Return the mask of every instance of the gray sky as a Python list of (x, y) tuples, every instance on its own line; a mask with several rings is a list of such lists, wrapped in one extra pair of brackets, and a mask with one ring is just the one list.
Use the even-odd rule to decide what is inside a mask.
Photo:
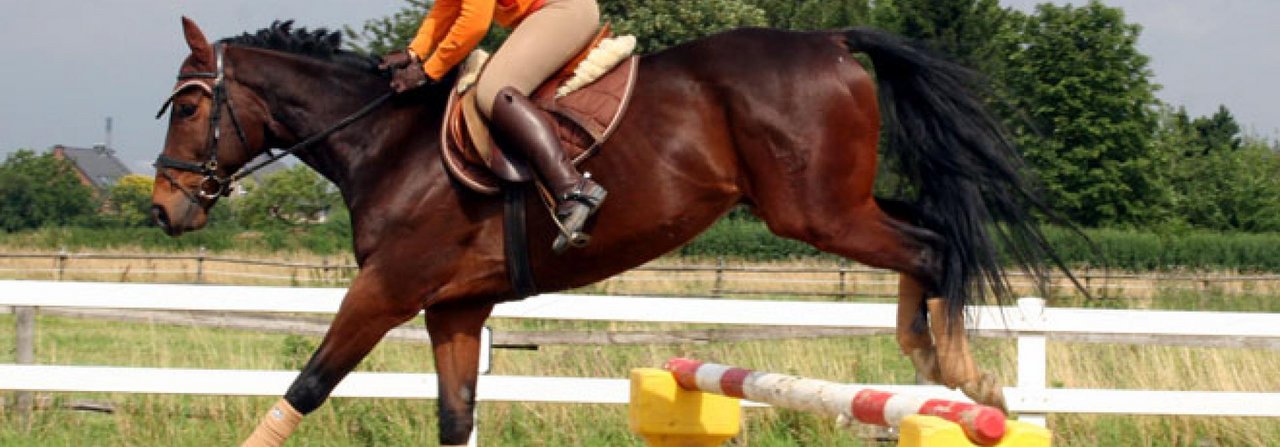
[[(186, 1), (164, 0), (0, 0), (0, 145), (0, 154), (23, 148), (42, 150), (56, 144), (86, 147), (104, 141), (106, 116), (113, 117), (113, 145), (133, 171), (145, 173), (163, 143), (165, 123), (151, 118), (173, 84), (177, 67), (187, 52), (180, 33), (179, 16), (192, 16), (211, 40), (262, 28), (275, 19), (291, 18), (308, 27), (360, 26), (366, 19), (389, 15), (402, 7), (404, 0), (258, 0)], [(1111, 0), (1106, 3), (1126, 9), (1128, 21), (1144, 25), (1139, 47), (1151, 57), (1157, 82), (1165, 86), (1158, 95), (1169, 103), (1185, 105), (1193, 116), (1212, 113), (1220, 103), (1228, 106), (1247, 130), (1275, 138), (1280, 119), (1280, 34), (1274, 31), (1274, 20), (1280, 17), (1280, 0)], [(1027, 0), (1001, 0), (1003, 4), (1028, 10), (1039, 1)]]

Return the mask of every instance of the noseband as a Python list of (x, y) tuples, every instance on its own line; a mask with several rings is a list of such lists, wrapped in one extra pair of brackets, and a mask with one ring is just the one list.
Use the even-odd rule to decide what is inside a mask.
[[(249, 149), (247, 138), (237, 117), (232, 100), (225, 87), (224, 43), (215, 44), (216, 63), (214, 72), (198, 72), (180, 73), (176, 78), (181, 82), (163, 104), (156, 116), (158, 120), (173, 102), (177, 95), (190, 88), (197, 88), (212, 97), (213, 109), (210, 116), (206, 151), (209, 155), (207, 160), (201, 163), (175, 159), (161, 153), (153, 164), (157, 171), (195, 203), (199, 203), (199, 199), (212, 200), (229, 194), (235, 182), (284, 157), (301, 151), (367, 115), (391, 98), (393, 92), (385, 93), (359, 110), (326, 129), (252, 166), (246, 166), (228, 176), (221, 176), (216, 173), (219, 167), (218, 150), (221, 135), (220, 124), (224, 104), (242, 147)], [(195, 192), (183, 187), (169, 172), (169, 168), (204, 175)], [(213, 87), (209, 86), (205, 79), (213, 79)]]

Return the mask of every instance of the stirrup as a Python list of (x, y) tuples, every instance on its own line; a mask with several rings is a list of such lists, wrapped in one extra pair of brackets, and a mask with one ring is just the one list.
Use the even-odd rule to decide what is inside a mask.
[(567, 212), (563, 214), (557, 210), (556, 219), (560, 232), (552, 246), (554, 252), (558, 254), (563, 252), (570, 247), (579, 248), (585, 247), (590, 242), (590, 235), (581, 231), (588, 218), (594, 214), (607, 195), (607, 191), (602, 187), (594, 182), (590, 181), (591, 177), (590, 173), (583, 173), (583, 179), (570, 191), (565, 193), (560, 199), (561, 206), (570, 205)]

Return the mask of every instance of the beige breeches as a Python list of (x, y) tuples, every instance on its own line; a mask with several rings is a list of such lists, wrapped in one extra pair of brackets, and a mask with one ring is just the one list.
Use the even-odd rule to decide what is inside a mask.
[(558, 70), (586, 46), (598, 30), (600, 24), (597, 0), (547, 0), (542, 7), (525, 18), (516, 28), (491, 58), (476, 85), (478, 107), (485, 116), (490, 116), (491, 108), (499, 90), (509, 86), (527, 95)]

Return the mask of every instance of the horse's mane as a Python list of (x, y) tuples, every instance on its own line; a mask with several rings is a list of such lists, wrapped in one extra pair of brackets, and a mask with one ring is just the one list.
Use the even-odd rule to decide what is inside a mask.
[(340, 32), (319, 28), (313, 31), (306, 28), (293, 28), (293, 20), (280, 21), (276, 20), (268, 27), (253, 33), (245, 33), (239, 36), (224, 38), (220, 42), (228, 44), (252, 47), (285, 52), (337, 63), (364, 71), (378, 72), (378, 60), (372, 56), (342, 49), (342, 37)]

